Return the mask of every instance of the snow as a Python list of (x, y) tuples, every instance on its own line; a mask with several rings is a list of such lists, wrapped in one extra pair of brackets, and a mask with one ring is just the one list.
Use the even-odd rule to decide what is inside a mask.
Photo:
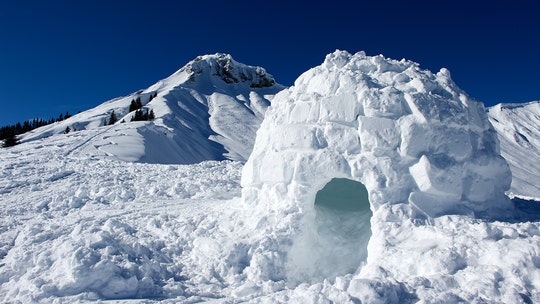
[(499, 104), (489, 108), (488, 114), (491, 122), (497, 131), (501, 147), (501, 154), (510, 164), (513, 177), (510, 192), (511, 196), (519, 196), (525, 198), (540, 198), (540, 161), (525, 161), (529, 159), (540, 160), (540, 101), (522, 104)]
[(2, 222), (0, 255), (2, 262), (0, 302), (48, 302), (51, 298), (62, 297), (67, 303), (79, 299), (166, 298), (197, 298), (192, 294), (203, 294), (206, 287), (201, 267), (207, 267), (207, 260), (201, 259), (193, 248), (209, 238), (226, 232), (234, 222), (233, 218), (225, 220), (222, 225), (215, 216), (224, 213), (220, 209), (225, 206), (231, 218), (238, 205), (240, 192), (239, 181), (240, 163), (227, 161), (221, 162), (210, 161), (190, 166), (141, 164), (115, 161), (98, 155), (87, 159), (64, 156), (65, 147), (77, 145), (81, 134), (93, 132), (82, 131), (78, 134), (61, 135), (20, 145), (1, 155), (1, 210)]
[[(168, 78), (132, 96), (115, 99), (65, 121), (27, 133), (20, 145), (0, 150), (0, 303), (71, 303), (97, 301), (116, 303), (411, 303), (540, 303), (540, 215), (537, 168), (538, 103), (488, 109), (494, 128), (487, 121), (485, 109), (454, 85), (447, 70), (434, 74), (409, 61), (335, 51), (324, 63), (301, 76), (293, 87), (274, 96), (269, 87), (251, 88), (249, 83), (262, 84), (261, 69), (244, 67), (225, 55), (203, 55)], [(137, 122), (98, 127), (113, 108), (120, 119), (131, 115), (122, 111), (137, 94), (157, 113), (155, 122)], [(247, 164), (225, 158), (240, 159), (249, 152), (255, 140), (249, 130), (256, 130), (271, 99), (272, 103), (258, 133), (253, 153)], [(499, 155), (495, 129), (514, 177), (510, 188), (508, 167)], [(237, 129), (237, 119), (244, 119), (249, 127)], [(212, 73), (206, 73), (205, 67), (219, 61)], [(67, 124), (78, 130), (62, 135)], [(514, 129), (528, 139), (517, 142), (521, 136), (514, 137)], [(327, 200), (332, 197), (339, 197), (338, 206)], [(159, 94), (148, 104), (150, 92)], [(456, 175), (466, 180), (456, 185)], [(365, 197), (359, 204), (350, 198)], [(512, 200), (500, 197), (507, 191)], [(234, 110), (233, 100), (243, 108)]]
[[(251, 152), (256, 131), (273, 96), (285, 87), (276, 83), (273, 77), (260, 67), (249, 66), (235, 61), (230, 55), (218, 53), (198, 57), (170, 76), (145, 89), (126, 96), (114, 99), (60, 122), (37, 129), (22, 136), (21, 141), (30, 141), (62, 133), (69, 127), (73, 131), (88, 130), (95, 130), (96, 136), (85, 143), (85, 149), (79, 153), (107, 155), (109, 158), (133, 162), (169, 164), (192, 164), (207, 160), (232, 160), (245, 161)], [(156, 120), (147, 122), (129, 122), (135, 113), (128, 113), (130, 102), (140, 98), (144, 108), (155, 112)], [(103, 125), (108, 120), (113, 110), (119, 121), (112, 127)], [(157, 94), (155, 98), (150, 97)]]
[[(367, 250), (367, 258), (357, 263), (352, 280), (362, 280), (363, 291), (366, 280), (394, 279), (409, 282), (411, 276), (427, 278), (433, 274), (452, 275), (468, 265), (462, 252), (453, 249), (449, 242), (440, 241), (436, 233), (427, 237), (428, 247), (412, 247), (409, 238), (396, 237), (393, 231), (415, 231), (411, 223), (421, 228), (445, 217), (460, 215), (478, 219), (513, 218), (514, 207), (504, 192), (510, 188), (511, 176), (509, 166), (499, 153), (497, 134), (489, 122), (483, 105), (470, 98), (454, 84), (447, 69), (434, 74), (409, 61), (397, 61), (379, 56), (370, 57), (362, 53), (352, 55), (342, 50), (328, 55), (323, 64), (304, 73), (296, 81), (294, 87), (279, 93), (274, 99), (258, 132), (253, 152), (244, 167), (242, 175), (243, 199), (252, 211), (258, 229), (273, 227), (274, 236), (268, 247), (261, 250), (264, 256), (274, 253), (268, 273), (256, 273), (261, 279), (278, 275), (292, 284), (313, 283), (324, 273), (330, 274), (324, 279), (333, 281), (337, 275), (331, 272), (335, 265), (328, 265), (324, 270), (320, 260), (327, 260), (328, 254), (315, 250), (324, 236), (316, 227), (315, 195), (333, 178), (344, 178), (360, 182), (368, 189), (372, 218), (357, 217), (357, 222), (370, 221), (372, 234), (368, 242), (357, 246), (357, 257)], [(350, 255), (336, 250), (332, 253), (346, 261)], [(330, 240), (340, 249), (338, 238)], [(418, 266), (418, 260), (426, 263), (429, 267)], [(344, 222), (336, 219), (335, 226)]]

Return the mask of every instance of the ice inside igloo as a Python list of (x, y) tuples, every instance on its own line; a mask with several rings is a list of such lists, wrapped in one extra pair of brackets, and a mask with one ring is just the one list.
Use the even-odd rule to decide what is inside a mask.
[[(377, 258), (385, 254), (390, 237), (388, 231), (404, 225), (419, 225), (437, 217), (449, 214), (485, 216), (511, 208), (504, 191), (510, 188), (511, 176), (507, 163), (500, 155), (496, 133), (488, 120), (483, 104), (472, 99), (452, 81), (448, 70), (442, 69), (435, 74), (410, 61), (389, 59), (382, 56), (367, 56), (363, 51), (353, 55), (345, 51), (336, 51), (327, 56), (323, 64), (307, 71), (298, 78), (292, 87), (279, 93), (273, 101), (258, 132), (253, 151), (242, 171), (243, 199), (249, 210), (253, 229), (268, 231), (266, 240), (261, 240), (251, 259), (249, 272), (252, 279), (269, 280), (284, 279), (291, 284), (331, 280), (337, 276), (373, 271), (368, 266)], [(400, 267), (406, 269), (408, 261), (404, 258)]]

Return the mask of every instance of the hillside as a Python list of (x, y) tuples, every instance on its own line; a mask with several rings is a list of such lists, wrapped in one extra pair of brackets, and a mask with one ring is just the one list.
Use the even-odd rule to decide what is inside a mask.
[[(0, 150), (0, 303), (200, 303), (540, 303), (540, 213), (538, 137), (539, 103), (497, 105), (487, 110), (454, 84), (447, 69), (433, 74), (411, 61), (337, 52), (328, 55), (324, 63), (304, 73), (292, 87), (284, 90), (261, 68), (245, 66), (222, 54), (202, 56), (150, 88), (110, 101), (68, 119), (24, 134), (21, 144)], [(155, 111), (155, 120), (131, 122), (130, 102), (140, 98), (143, 108)], [(103, 125), (113, 109), (119, 118), (114, 125)], [(513, 175), (509, 198), (502, 194), (510, 185), (509, 165)], [(483, 213), (482, 207), (502, 205), (508, 209), (494, 208)], [(508, 165), (499, 155), (496, 134)], [(64, 135), (67, 125), (73, 130)]]
[[(256, 131), (273, 96), (285, 87), (276, 83), (273, 77), (260, 67), (249, 66), (235, 61), (229, 54), (215, 54), (198, 57), (170, 76), (145, 89), (124, 97), (114, 99), (62, 121), (32, 131), (21, 136), (21, 142), (33, 141), (64, 133), (68, 126), (73, 132), (89, 131), (76, 147), (72, 148), (71, 154), (78, 157), (101, 156), (132, 162), (189, 164), (209, 160), (221, 160), (225, 159), (245, 161), (250, 154)], [(154, 110), (155, 120), (131, 122), (134, 112), (129, 110), (131, 101), (140, 100), (144, 111)], [(113, 111), (118, 121), (113, 125), (106, 125)]]
[(501, 154), (509, 163), (512, 173), (512, 182), (510, 193), (521, 197), (531, 197), (540, 198), (540, 101), (536, 101), (522, 104), (499, 104), (489, 108), (488, 113), (490, 121), (497, 132), (500, 143)]

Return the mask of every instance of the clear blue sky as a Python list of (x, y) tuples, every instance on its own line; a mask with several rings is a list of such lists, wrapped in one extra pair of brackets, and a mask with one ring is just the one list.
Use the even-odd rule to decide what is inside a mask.
[(263, 66), (282, 84), (291, 85), (302, 72), (321, 63), (326, 54), (338, 48), (353, 53), (364, 49), (368, 55), (382, 54), (395, 59), (406, 58), (420, 63), (421, 67), (436, 71), (447, 66), (456, 83), (473, 97), (489, 105), (500, 102), (521, 102), (540, 100), (540, 11), (536, 0), (488, 1), (409, 1), (324, 1), (320, 2), (296, 1), (114, 1), (49, 1), (8, 0), (0, 2), (0, 126), (36, 117), (49, 118), (68, 111), (74, 113), (88, 109), (114, 97), (122, 96), (146, 87), (168, 76), (198, 55), (220, 52), (229, 53), (238, 61), (251, 65)]

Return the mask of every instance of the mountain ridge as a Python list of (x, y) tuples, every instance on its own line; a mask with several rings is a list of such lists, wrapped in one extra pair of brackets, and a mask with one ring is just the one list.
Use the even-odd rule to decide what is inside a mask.
[[(125, 96), (111, 99), (93, 108), (75, 115), (65, 120), (33, 130), (20, 136), (22, 142), (43, 139), (49, 136), (64, 133), (67, 127), (74, 131), (95, 129), (100, 132), (90, 132), (85, 143), (72, 151), (72, 155), (80, 157), (99, 155), (127, 161), (150, 163), (173, 163), (186, 164), (209, 160), (221, 160), (226, 159), (246, 161), (254, 144), (255, 134), (273, 97), (286, 87), (277, 83), (271, 74), (261, 67), (245, 65), (234, 60), (230, 54), (217, 53), (197, 57), (167, 77), (146, 88)], [(525, 198), (540, 198), (540, 187), (535, 184), (535, 180), (540, 180), (540, 174), (535, 174), (531, 182), (531, 167), (540, 173), (540, 168), (524, 158), (540, 159), (540, 129), (540, 100), (524, 103), (502, 103), (486, 108), (488, 116), (498, 135), (501, 153), (508, 162), (515, 179), (519, 179), (519, 190), (513, 184), (509, 194)], [(128, 122), (134, 114), (127, 110), (131, 101), (140, 98), (144, 109), (153, 109), (157, 118), (151, 122), (132, 122), (122, 125), (121, 121)], [(114, 126), (102, 127), (113, 109), (119, 120)]]
[[(152, 163), (177, 163), (182, 164), (197, 163), (204, 160), (218, 160), (227, 159), (243, 161), (249, 156), (256, 129), (262, 120), (265, 111), (274, 95), (283, 89), (263, 67), (245, 65), (236, 61), (229, 54), (217, 53), (212, 55), (198, 56), (168, 77), (148, 87), (126, 96), (112, 99), (63, 121), (34, 130), (21, 136), (22, 142), (40, 139), (56, 134), (64, 133), (67, 128), (77, 131), (101, 128), (114, 110), (118, 120), (114, 126), (102, 129), (101, 133), (88, 140), (88, 144), (74, 153), (80, 155), (102, 155), (122, 160)], [(155, 119), (150, 122), (129, 122), (134, 114), (128, 110), (131, 101), (139, 99), (144, 109), (155, 111)], [(118, 146), (124, 144), (136, 149), (140, 152), (124, 154)]]

